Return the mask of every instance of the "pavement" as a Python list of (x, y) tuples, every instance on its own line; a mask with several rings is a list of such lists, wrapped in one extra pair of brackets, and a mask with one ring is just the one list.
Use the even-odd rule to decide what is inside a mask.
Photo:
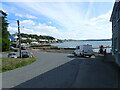
[(70, 54), (55, 53), (37, 52), (38, 51), (34, 52), (34, 53), (37, 59), (37, 61), (32, 64), (28, 65), (24, 67), (13, 70), (6, 72), (2, 73), (2, 87), (5, 88), (120, 88), (119, 82), (120, 80), (120, 73), (119, 69), (116, 64), (115, 64), (111, 62), (104, 62), (104, 58), (101, 56), (88, 58), (84, 58), (76, 57)]

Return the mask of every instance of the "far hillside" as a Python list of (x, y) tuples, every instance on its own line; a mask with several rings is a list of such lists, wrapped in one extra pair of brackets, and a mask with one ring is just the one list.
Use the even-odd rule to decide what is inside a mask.
[[(45, 43), (53, 43), (62, 42), (62, 41), (51, 36), (39, 35), (33, 34), (29, 34), (21, 33), (21, 43), (29, 43), (30, 44), (32, 42)], [(19, 40), (19, 36), (16, 32), (15, 34), (11, 34), (10, 39), (11, 42), (17, 42)]]

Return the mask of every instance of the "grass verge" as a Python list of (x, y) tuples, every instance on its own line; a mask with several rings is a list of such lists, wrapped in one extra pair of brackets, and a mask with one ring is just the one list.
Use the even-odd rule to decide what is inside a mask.
[(32, 57), (28, 58), (2, 58), (2, 62), (0, 64), (0, 72), (3, 72), (15, 69), (20, 67), (25, 66), (32, 63), (36, 61), (36, 59)]

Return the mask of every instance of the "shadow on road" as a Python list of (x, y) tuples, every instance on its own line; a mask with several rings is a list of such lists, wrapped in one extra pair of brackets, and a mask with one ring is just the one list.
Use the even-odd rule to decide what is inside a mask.
[(82, 59), (91, 58), (86, 56), (83, 57), (71, 55), (68, 55), (70, 56), (66, 56), (70, 58)]
[(103, 62), (102, 63), (100, 59), (92, 58), (83, 58), (85, 59), (78, 58), (74, 56), (67, 56), (70, 58), (74, 58), (74, 60), (71, 60), (71, 61), (60, 66), (56, 68), (38, 76), (19, 85), (13, 88), (114, 88), (118, 87), (118, 79), (120, 79), (119, 76), (116, 66), (111, 65), (113, 64), (108, 63), (108, 64)]
[(77, 56), (69, 55), (71, 56), (67, 56), (67, 57), (72, 58), (77, 58)]
[(78, 72), (78, 66), (80, 62), (80, 60), (75, 59), (71, 61), (56, 68), (47, 72), (36, 77), (21, 84), (13, 88), (66, 88), (70, 87), (76, 78), (78, 76), (76, 76)]

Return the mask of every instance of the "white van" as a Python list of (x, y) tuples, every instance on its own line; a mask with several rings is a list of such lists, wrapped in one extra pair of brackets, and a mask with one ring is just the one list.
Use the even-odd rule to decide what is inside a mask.
[(75, 56), (87, 56), (91, 57), (93, 54), (92, 45), (87, 45), (89, 44), (86, 45), (82, 45), (76, 46), (76, 48), (73, 53), (74, 53)]

